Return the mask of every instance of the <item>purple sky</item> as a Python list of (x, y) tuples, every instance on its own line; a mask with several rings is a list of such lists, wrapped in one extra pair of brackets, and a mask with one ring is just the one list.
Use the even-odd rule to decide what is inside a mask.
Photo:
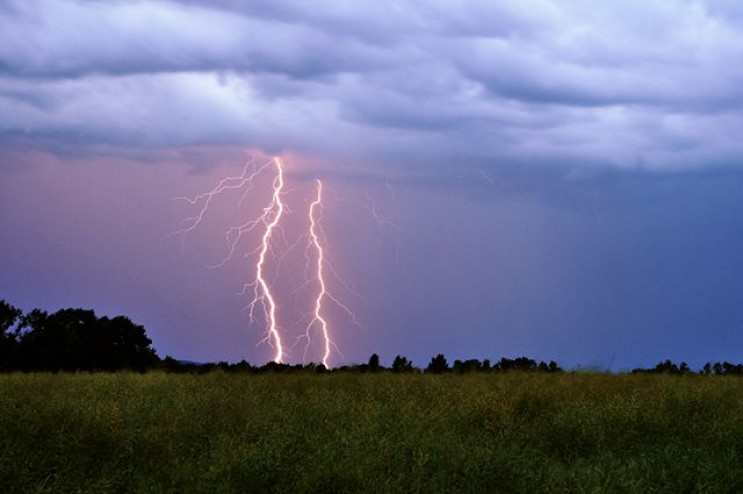
[[(334, 280), (332, 290), (358, 314), (358, 326), (336, 309), (328, 312), (340, 351), (332, 363), (360, 362), (376, 351), (387, 364), (399, 352), (422, 366), (437, 352), (453, 358), (520, 356), (623, 369), (671, 358), (698, 366), (709, 360), (743, 361), (743, 138), (743, 9), (737, 1), (520, 2), (313, 2), (9, 0), (0, 2), (0, 297), (25, 309), (93, 308), (101, 315), (125, 314), (145, 326), (159, 353), (185, 359), (266, 362), (272, 355), (260, 324), (249, 326), (240, 289), (253, 275), (250, 257), (210, 270), (225, 255), (224, 229), (265, 207), (271, 176), (263, 176), (240, 209), (226, 196), (184, 243), (162, 239), (193, 211), (174, 198), (210, 190), (223, 176), (239, 174), (247, 159), (281, 154), (287, 166), (287, 241), (292, 244), (306, 231), (306, 212), (317, 177), (329, 187), (324, 220), (329, 255), (347, 287)], [(271, 269), (280, 303), (280, 323), (291, 341), (302, 329), (295, 324), (312, 299), (312, 286), (303, 286), (302, 248)], [(247, 253), (260, 241), (259, 232), (241, 245)], [(295, 348), (290, 361), (302, 361), (302, 348)]]

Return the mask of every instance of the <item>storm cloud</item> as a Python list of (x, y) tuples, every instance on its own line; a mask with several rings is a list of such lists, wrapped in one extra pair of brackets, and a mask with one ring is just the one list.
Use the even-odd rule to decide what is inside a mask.
[(743, 58), (743, 21), (735, 2), (650, 1), (615, 4), (588, 2), (460, 2), (356, 2), (339, 7), (333, 2), (159, 2), (53, 1), (6, 1), (0, 13), (0, 135), (6, 143), (36, 137), (115, 146), (157, 148), (196, 143), (247, 146), (273, 152), (290, 149), (338, 160), (371, 162), (397, 170), (407, 167), (451, 169), (473, 161), (482, 169), (517, 163), (573, 163), (659, 170), (737, 164), (743, 151), (740, 139), (743, 69), (732, 61)]

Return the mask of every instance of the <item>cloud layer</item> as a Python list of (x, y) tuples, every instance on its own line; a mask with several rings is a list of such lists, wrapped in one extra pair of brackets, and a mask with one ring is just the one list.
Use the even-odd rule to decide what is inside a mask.
[(524, 163), (552, 163), (669, 169), (737, 164), (743, 155), (738, 130), (743, 123), (743, 69), (734, 62), (743, 58), (743, 9), (734, 2), (636, 1), (613, 4), (602, 2), (470, 2), (465, 8), (458, 2), (359, 2), (338, 7), (336, 2), (269, 1), (248, 3), (230, 1), (134, 2), (63, 0), (12, 0), (0, 6), (0, 139), (11, 144), (30, 139), (79, 146), (106, 144), (128, 149), (217, 144), (257, 147), (272, 153), (287, 149), (337, 160), (444, 169), (474, 162), (479, 168)]

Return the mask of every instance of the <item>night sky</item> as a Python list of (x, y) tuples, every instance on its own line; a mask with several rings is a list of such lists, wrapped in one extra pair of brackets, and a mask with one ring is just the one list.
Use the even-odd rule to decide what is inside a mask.
[(453, 359), (527, 356), (577, 366), (623, 370), (668, 358), (698, 367), (710, 359), (743, 362), (743, 5), (734, 0), (593, 2), (523, 1), (198, 1), (11, 0), (0, 2), (0, 297), (23, 309), (94, 308), (99, 315), (126, 315), (145, 327), (159, 354), (196, 361), (241, 360), (262, 365), (273, 355), (261, 321), (249, 324), (243, 285), (253, 277), (260, 229), (243, 239), (240, 254), (220, 268), (209, 267), (225, 258), (225, 230), (260, 213), (270, 198), (273, 175), (263, 173), (240, 205), (241, 192), (218, 198), (200, 226), (183, 238), (169, 237), (195, 209), (182, 199), (212, 189), (223, 176), (239, 175), (245, 164), (280, 156), (286, 167), (288, 215), (268, 268), (279, 303), (279, 324), (292, 347), (287, 361), (320, 360), (313, 347), (305, 357), (300, 341), (316, 284), (304, 264), (307, 212), (319, 178), (327, 188), (322, 226), (336, 276), (328, 278), (333, 294), (357, 314), (358, 324), (336, 306), (326, 309), (335, 342), (332, 365), (364, 362), (376, 351), (387, 365), (399, 353), (423, 367), (436, 352)]

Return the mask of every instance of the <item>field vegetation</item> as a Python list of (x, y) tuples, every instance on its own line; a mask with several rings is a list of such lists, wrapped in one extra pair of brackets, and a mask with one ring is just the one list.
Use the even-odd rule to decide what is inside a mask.
[(648, 374), (605, 374), (520, 372), (447, 374), (417, 373), (228, 373), (218, 370), (208, 373), (10, 373), (0, 375), (0, 492), (501, 492), (743, 492), (743, 379), (737, 376)]

